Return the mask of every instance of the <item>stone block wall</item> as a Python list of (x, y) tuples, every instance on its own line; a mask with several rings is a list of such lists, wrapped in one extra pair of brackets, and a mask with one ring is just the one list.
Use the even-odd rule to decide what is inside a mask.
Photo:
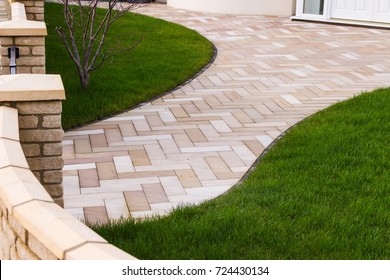
[(23, 227), (9, 212), (7, 208), (0, 199), (0, 238), (1, 242), (0, 255), (0, 259), (5, 260), (37, 260), (41, 259), (48, 260), (59, 260), (56, 256), (52, 254), (49, 249)]
[(61, 101), (34, 101), (30, 102), (17, 102), (13, 104), (18, 110), (19, 115), (20, 141), (30, 169), (55, 201), (62, 205), (63, 188), (62, 187), (62, 170), (63, 166), (62, 153), (62, 144), (63, 132), (61, 124), (61, 119), (62, 105)]
[(17, 74), (25, 74), (29, 73), (36, 74), (46, 74), (45, 65), (45, 36), (29, 36), (5, 37), (5, 36), (0, 38), (0, 46), (1, 63), (2, 67), (1, 70), (1, 75), (5, 75), (10, 74), (9, 62), (8, 53), (8, 48), (14, 45), (19, 48), (19, 52), (20, 58), (16, 59), (17, 69)]
[[(21, 259), (32, 260), (40, 259), (51, 260), (76, 259), (127, 260), (135, 258), (110, 244), (92, 230), (76, 219), (55, 203), (30, 170), (23, 152), (20, 142), (22, 136), (19, 127), (19, 110), (11, 107), (7, 106), (0, 106), (0, 233), (0, 260), (10, 259), (15, 260)], [(0, 97), (6, 98), (9, 93), (0, 91)], [(15, 90), (13, 94), (16, 99), (21, 99)], [(38, 95), (30, 92), (32, 99)], [(7, 83), (2, 85), (7, 88)]]
[(26, 15), (28, 20), (43, 21), (44, 21), (44, 0), (6, 0), (10, 6), (13, 2), (18, 2), (23, 3), (26, 9)]
[[(0, 106), (5, 106), (14, 108), (18, 110), (19, 132), (21, 145), (29, 167), (32, 172), (50, 195), (59, 205), (63, 206), (62, 167), (63, 169), (62, 148), (63, 131), (61, 123), (62, 101), (65, 97), (61, 78), (56, 75), (36, 75), (20, 74), (18, 75), (4, 75), (2, 85), (0, 82)], [(48, 84), (52, 85), (50, 89), (46, 88)]]
[(45, 37), (47, 34), (45, 23), (40, 21), (32, 21), (27, 19), (25, 6), (20, 3), (12, 3), (11, 10), (11, 21), (0, 22), (0, 58), (1, 67), (0, 74), (5, 75), (10, 74), (10, 60), (8, 56), (8, 49), (14, 46), (19, 49), (19, 58), (16, 59), (16, 73), (21, 74), (29, 73), (36, 74), (43, 74), (46, 72), (45, 67)]

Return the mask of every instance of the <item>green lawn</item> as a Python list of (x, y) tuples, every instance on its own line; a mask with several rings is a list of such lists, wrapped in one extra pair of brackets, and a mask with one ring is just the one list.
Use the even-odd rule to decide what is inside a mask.
[(84, 91), (80, 87), (75, 67), (68, 56), (64, 47), (54, 28), (58, 26), (65, 26), (63, 22), (62, 4), (45, 3), (45, 20), (47, 25), (48, 33), (46, 40), (46, 59), (47, 73), (54, 74), (61, 74), (65, 88), (67, 98), (63, 105), (63, 128), (68, 129), (129, 108), (172, 89), (193, 76), (203, 67), (207, 65), (213, 55), (213, 47), (211, 43), (196, 32), (175, 24), (145, 16), (129, 13), (117, 21), (112, 27), (106, 41), (108, 47), (117, 42), (117, 38), (123, 37), (123, 43), (130, 43), (145, 33), (145, 37), (139, 46), (129, 52), (116, 56), (113, 61), (106, 64), (101, 68), (93, 72), (88, 90)]
[(178, 209), (168, 217), (142, 222), (129, 222), (94, 229), (113, 244), (142, 259), (390, 259), (390, 171), (390, 89), (382, 89), (335, 105), (307, 119), (289, 131), (264, 157), (255, 170), (244, 183), (219, 198), (196, 207)]

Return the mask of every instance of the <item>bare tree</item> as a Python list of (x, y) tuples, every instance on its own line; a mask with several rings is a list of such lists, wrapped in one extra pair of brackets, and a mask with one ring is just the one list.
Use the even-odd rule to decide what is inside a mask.
[[(83, 90), (88, 87), (91, 72), (100, 67), (106, 60), (111, 58), (115, 55), (132, 49), (138, 45), (142, 38), (138, 39), (125, 46), (117, 41), (112, 47), (106, 49), (103, 48), (108, 31), (115, 21), (116, 21), (128, 11), (137, 9), (140, 5), (133, 3), (123, 3), (118, 0), (107, 0), (103, 2), (102, 0), (91, 0), (87, 1), (77, 0), (60, 0), (64, 5), (64, 14), (66, 27), (56, 27), (56, 31), (63, 42), (70, 57), (76, 66)], [(105, 6), (106, 11), (103, 15), (99, 14), (97, 10), (100, 3)]]

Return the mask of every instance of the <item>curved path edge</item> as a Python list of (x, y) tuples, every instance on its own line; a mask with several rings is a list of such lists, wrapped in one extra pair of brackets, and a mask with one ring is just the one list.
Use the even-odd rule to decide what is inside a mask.
[(214, 43), (218, 50), (218, 56), (213, 64), (204, 72), (188, 83), (170, 93), (117, 116), (67, 132), (64, 139), (64, 194), (65, 208), (75, 216), (90, 223), (102, 222), (131, 216), (137, 218), (154, 215), (165, 215), (175, 207), (185, 204), (195, 204), (214, 198), (227, 191), (239, 181), (268, 146), (285, 131), (308, 116), (335, 103), (349, 98), (361, 92), (390, 86), (390, 30), (351, 27), (290, 21), (286, 18), (257, 16), (209, 14), (179, 10), (160, 5), (149, 5), (138, 12), (181, 24), (197, 31)]

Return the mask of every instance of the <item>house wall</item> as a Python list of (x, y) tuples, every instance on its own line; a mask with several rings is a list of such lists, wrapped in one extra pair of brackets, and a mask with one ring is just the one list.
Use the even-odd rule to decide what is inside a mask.
[(244, 14), (273, 15), (280, 16), (292, 16), (295, 12), (295, 6), (296, 0), (227, 0), (167, 0), (168, 5), (177, 8), (186, 9), (195, 11), (210, 12), (221, 13)]

